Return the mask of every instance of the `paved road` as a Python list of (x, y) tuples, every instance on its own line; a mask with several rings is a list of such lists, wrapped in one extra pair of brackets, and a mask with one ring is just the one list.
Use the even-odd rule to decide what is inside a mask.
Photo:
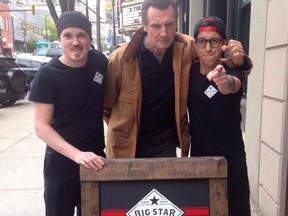
[[(26, 100), (19, 101), (15, 106), (0, 108), (0, 179), (0, 216), (44, 216), (43, 187), (43, 178), (42, 173), (45, 144), (35, 135), (33, 125), (33, 110), (32, 103)], [(252, 203), (252, 216), (256, 216), (260, 215), (256, 207)]]

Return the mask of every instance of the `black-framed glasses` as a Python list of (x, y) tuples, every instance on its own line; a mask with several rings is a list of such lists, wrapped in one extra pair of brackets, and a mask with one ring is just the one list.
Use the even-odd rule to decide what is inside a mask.
[(207, 43), (208, 41), (210, 45), (210, 46), (214, 48), (217, 48), (223, 40), (218, 38), (214, 38), (207, 40), (203, 38), (197, 38), (196, 41), (197, 46), (201, 48), (202, 48), (206, 47)]

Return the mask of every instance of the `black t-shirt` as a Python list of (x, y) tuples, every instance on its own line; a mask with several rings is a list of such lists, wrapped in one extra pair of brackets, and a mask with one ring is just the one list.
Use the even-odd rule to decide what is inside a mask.
[[(242, 95), (242, 87), (237, 93), (224, 95), (219, 92), (217, 86), (213, 81), (209, 81), (206, 77), (207, 76), (200, 73), (200, 64), (196, 64), (192, 66), (190, 73), (190, 82), (188, 106), (190, 122), (191, 144), (191, 156), (225, 156), (229, 163), (236, 163), (245, 161), (246, 159), (244, 148), (244, 143), (242, 137), (242, 133), (240, 125), (242, 117), (240, 111), (240, 103)], [(243, 84), (244, 76), (242, 71), (230, 68), (223, 64), (228, 74), (238, 77)]]
[[(28, 99), (35, 102), (45, 103), (54, 105), (54, 111), (51, 125), (66, 141), (82, 151), (91, 151), (104, 156), (103, 150), (105, 145), (104, 143), (103, 114), (104, 86), (104, 81), (107, 65), (107, 59), (101, 52), (95, 51), (89, 51), (88, 60), (85, 66), (78, 68), (71, 68), (61, 63), (58, 58), (52, 59), (48, 64), (43, 66), (38, 72), (33, 81), (33, 85)], [(68, 172), (78, 172), (79, 166), (69, 159), (61, 155), (47, 145), (46, 153), (46, 157), (53, 157), (50, 159), (56, 161), (51, 164), (47, 165), (47, 170), (52, 171), (63, 171), (63, 169)]]

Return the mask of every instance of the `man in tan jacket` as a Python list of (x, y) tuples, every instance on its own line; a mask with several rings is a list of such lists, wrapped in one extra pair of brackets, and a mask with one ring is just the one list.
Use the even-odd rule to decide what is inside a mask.
[[(176, 148), (181, 147), (181, 156), (188, 156), (189, 150), (190, 139), (186, 108), (189, 82), (189, 73), (192, 62), (197, 59), (194, 42), (193, 38), (187, 35), (176, 33), (177, 8), (173, 0), (144, 0), (142, 7), (142, 19), (143, 27), (137, 31), (130, 42), (119, 46), (111, 55), (108, 66), (105, 92), (104, 111), (104, 118), (108, 126), (108, 131), (106, 145), (107, 158), (138, 158), (161, 157), (176, 157)], [(230, 63), (240, 66), (244, 61), (244, 53), (241, 43), (235, 41), (231, 41), (225, 48), (231, 56)]]

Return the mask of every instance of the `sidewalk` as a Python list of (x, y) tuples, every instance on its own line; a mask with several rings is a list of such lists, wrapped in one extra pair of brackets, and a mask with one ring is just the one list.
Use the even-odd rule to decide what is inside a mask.
[[(43, 160), (43, 156), (45, 145), (41, 143), (38, 138), (36, 138), (34, 134), (30, 134), (4, 152), (1, 153), (0, 158), (0, 174), (1, 178), (0, 185), (0, 203), (1, 215), (10, 216), (22, 216), (26, 215), (33, 216), (39, 216), (44, 215), (43, 190), (43, 178), (42, 174)], [(1, 146), (2, 144), (2, 138), (1, 140)]]
[[(7, 216), (44, 216), (43, 183), (43, 177), (42, 173), (43, 163), (43, 159), (45, 148), (45, 144), (35, 135), (33, 125), (33, 113), (32, 104), (26, 101), (18, 103), (15, 107), (0, 109), (0, 132), (0, 187), (0, 215)], [(251, 204), (252, 216), (257, 216), (261, 215), (253, 202)], [(13, 110), (13, 115), (10, 114)]]
[(31, 216), (39, 216), (44, 215), (43, 190), (43, 178), (42, 174), (43, 160), (45, 145), (34, 135), (32, 103), (21, 101), (14, 106), (0, 109), (0, 118), (1, 122), (0, 129), (0, 175), (1, 179), (0, 184), (0, 214), (4, 216), (22, 216), (26, 215)]

